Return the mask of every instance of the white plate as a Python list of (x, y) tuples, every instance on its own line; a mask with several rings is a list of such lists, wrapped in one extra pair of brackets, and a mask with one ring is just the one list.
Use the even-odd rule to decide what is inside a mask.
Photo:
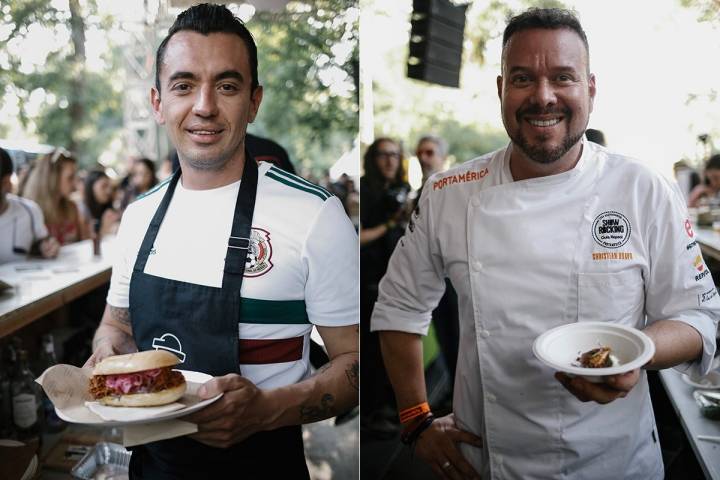
[[(632, 327), (617, 324), (601, 322), (577, 322), (556, 327), (540, 335), (533, 343), (533, 353), (541, 362), (558, 371), (585, 377), (592, 381), (600, 381), (602, 376), (623, 374), (643, 366), (654, 356), (655, 346), (648, 336), (639, 330)], [(619, 361), (618, 365), (606, 368), (586, 368), (573, 365), (581, 354), (587, 351), (602, 346), (611, 347), (612, 353)]]
[[(198, 388), (203, 384), (213, 378), (212, 376), (201, 372), (182, 370), (176, 370), (183, 374), (187, 383), (187, 389), (183, 397), (177, 401), (183, 403), (188, 403), (187, 407), (142, 419), (138, 419), (131, 421), (122, 422), (118, 421), (106, 421), (90, 411), (86, 406), (82, 405), (82, 418), (75, 418), (71, 415), (65, 415), (56, 408), (55, 410), (60, 418), (70, 423), (78, 423), (90, 425), (105, 426), (119, 426), (137, 424), (141, 423), (146, 424), (179, 417), (184, 416), (203, 408), (219, 399), (223, 394), (219, 394), (212, 398), (200, 401), (196, 393)], [(125, 407), (114, 407), (120, 410)], [(88, 416), (94, 420), (87, 420)]]
[(681, 375), (682, 380), (687, 384), (696, 388), (705, 389), (716, 389), (720, 388), (720, 372), (714, 371), (710, 371), (706, 376), (698, 378), (696, 377), (692, 377), (686, 374)]

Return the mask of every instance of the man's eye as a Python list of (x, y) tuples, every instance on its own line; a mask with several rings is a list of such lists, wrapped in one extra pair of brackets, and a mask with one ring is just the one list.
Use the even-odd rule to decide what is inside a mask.
[(512, 83), (515, 84), (523, 84), (527, 83), (531, 80), (530, 79), (528, 75), (517, 75), (512, 78)]
[(172, 89), (174, 90), (181, 91), (187, 91), (191, 88), (189, 84), (185, 83), (177, 83), (179, 84), (175, 84)]
[(561, 74), (557, 76), (557, 80), (561, 82), (568, 82), (573, 81), (573, 77), (571, 75), (565, 74)]
[(233, 92), (238, 90), (237, 86), (233, 84), (221, 84), (220, 87), (221, 90), (227, 92)]

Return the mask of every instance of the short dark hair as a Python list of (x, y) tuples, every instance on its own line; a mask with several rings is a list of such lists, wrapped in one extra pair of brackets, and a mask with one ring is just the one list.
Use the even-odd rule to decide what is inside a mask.
[(165, 51), (170, 40), (175, 33), (185, 30), (194, 31), (206, 36), (212, 33), (228, 33), (238, 35), (243, 41), (248, 51), (252, 81), (251, 92), (259, 85), (257, 69), (257, 48), (252, 35), (241, 20), (234, 15), (228, 8), (222, 5), (203, 3), (191, 7), (179, 14), (158, 48), (156, 55), (156, 65), (155, 86), (157, 90), (161, 92), (160, 75)]
[(14, 169), (13, 162), (8, 152), (0, 147), (0, 179), (8, 175), (13, 175)]
[(590, 128), (585, 131), (586, 138), (590, 141), (598, 144), (606, 147), (606, 142), (604, 134), (601, 130), (593, 129)]
[(92, 219), (100, 220), (105, 210), (112, 207), (112, 197), (108, 204), (100, 204), (95, 197), (94, 191), (93, 190), (95, 183), (104, 178), (109, 178), (103, 170), (91, 170), (87, 175), (84, 182), (83, 199), (91, 215)]
[(589, 44), (585, 33), (576, 15), (571, 10), (556, 8), (531, 8), (522, 13), (511, 18), (508, 23), (504, 31), (503, 36), (502, 48), (504, 53), (506, 46), (512, 35), (521, 31), (532, 29), (569, 29), (577, 33), (585, 45), (589, 66)]
[(720, 169), (720, 154), (715, 154), (710, 157), (706, 163), (705, 168), (706, 170), (711, 169)]

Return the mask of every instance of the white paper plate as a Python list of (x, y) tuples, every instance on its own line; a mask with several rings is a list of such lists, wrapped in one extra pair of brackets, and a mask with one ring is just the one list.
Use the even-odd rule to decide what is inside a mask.
[(684, 374), (681, 375), (682, 380), (687, 384), (696, 388), (705, 389), (720, 389), (720, 372), (715, 371), (711, 371), (706, 376), (697, 378), (697, 377)]
[[(85, 410), (81, 418), (76, 418), (71, 415), (64, 414), (56, 408), (55, 410), (60, 418), (70, 423), (77, 423), (101, 426), (121, 426), (142, 423), (146, 424), (179, 417), (192, 413), (218, 400), (223, 394), (219, 394), (212, 398), (200, 401), (197, 395), (197, 391), (199, 387), (214, 377), (201, 372), (182, 370), (176, 370), (183, 374), (187, 383), (187, 389), (184, 396), (176, 402), (187, 403), (186, 407), (181, 409), (156, 415), (149, 413), (147, 418), (135, 419), (132, 421), (106, 421), (90, 411), (84, 404), (81, 408)], [(89, 414), (90, 418), (97, 419), (92, 421), (87, 420)], [(126, 407), (114, 407), (120, 410)]]
[[(622, 325), (602, 322), (579, 322), (565, 325), (554, 328), (540, 335), (533, 343), (533, 353), (542, 362), (555, 370), (575, 375), (586, 377), (591, 380), (599, 381), (602, 376), (623, 374), (643, 366), (654, 356), (655, 346), (649, 337), (638, 329)], [(581, 354), (587, 351), (602, 346), (610, 347), (614, 356), (618, 358), (619, 364), (615, 366), (606, 368), (584, 368), (573, 365)]]

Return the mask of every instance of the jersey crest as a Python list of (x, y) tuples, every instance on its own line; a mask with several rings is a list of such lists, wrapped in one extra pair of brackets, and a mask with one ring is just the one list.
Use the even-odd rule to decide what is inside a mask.
[(245, 268), (244, 277), (255, 277), (263, 275), (270, 271), (274, 267), (271, 261), (272, 255), (272, 245), (270, 241), (270, 233), (263, 229), (253, 227), (251, 230), (249, 249)]

